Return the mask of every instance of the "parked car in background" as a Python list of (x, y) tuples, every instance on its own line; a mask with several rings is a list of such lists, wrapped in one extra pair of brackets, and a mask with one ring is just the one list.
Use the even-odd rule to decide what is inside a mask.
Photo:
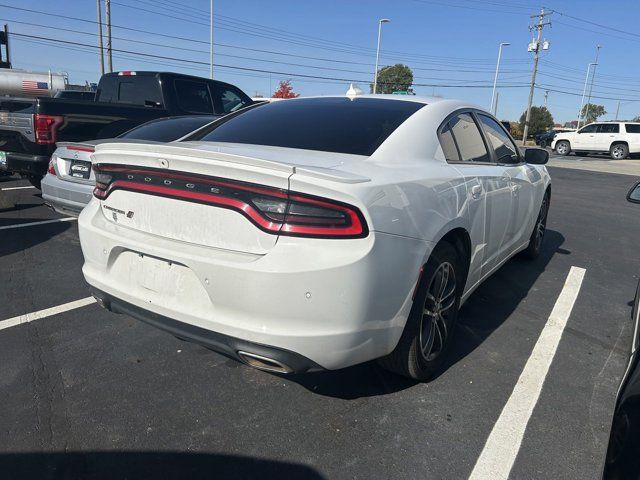
[(95, 178), (92, 168), (91, 156), (95, 149), (96, 145), (107, 142), (125, 141), (129, 143), (136, 140), (151, 142), (171, 142), (179, 139), (220, 117), (220, 116), (199, 115), (193, 116), (172, 117), (153, 120), (135, 128), (121, 135), (116, 139), (105, 139), (79, 143), (60, 143), (51, 158), (46, 175), (42, 182), (42, 197), (45, 203), (60, 213), (77, 216), (92, 197), (92, 193), (95, 185)]
[[(603, 480), (617, 480), (636, 479), (640, 477), (640, 354), (640, 286), (639, 282), (632, 311), (633, 334), (629, 361), (618, 391), (606, 459)], [(640, 183), (636, 183), (629, 192), (627, 200), (633, 203), (640, 204)]]
[(521, 153), (511, 136), (491, 114), (459, 101), (396, 95), (352, 95), (337, 97), (299, 98), (249, 107), (240, 114), (232, 114), (173, 144), (104, 143), (93, 154), (96, 183), (95, 196), (79, 216), (79, 233), (85, 261), (82, 272), (99, 304), (113, 311), (125, 313), (188, 340), (198, 342), (256, 368), (284, 373), (341, 368), (375, 359), (391, 371), (422, 381), (435, 374), (451, 344), (459, 307), (486, 278), (519, 251), (535, 258), (541, 250), (550, 200), (550, 178), (545, 167), (549, 152), (533, 147)]
[(551, 148), (559, 155), (567, 155), (572, 152), (578, 155), (592, 153), (608, 153), (612, 159), (618, 160), (626, 158), (631, 154), (640, 153), (640, 123), (632, 122), (604, 122), (589, 124), (575, 132), (568, 132), (558, 133), (551, 144)]
[(545, 148), (551, 144), (558, 132), (555, 130), (549, 130), (549, 131), (538, 134), (537, 133), (534, 137), (535, 144), (541, 147), (541, 148)]
[(40, 189), (40, 181), (46, 172), (49, 160), (57, 142), (77, 142), (114, 137), (136, 126), (153, 119), (181, 115), (223, 115), (237, 110), (253, 103), (249, 97), (235, 86), (222, 82), (182, 74), (163, 72), (137, 72), (125, 71), (105, 74), (100, 79), (94, 101), (59, 98), (26, 98), (10, 97), (0, 98), (0, 152), (0, 168), (19, 173), (30, 180), (33, 185)]

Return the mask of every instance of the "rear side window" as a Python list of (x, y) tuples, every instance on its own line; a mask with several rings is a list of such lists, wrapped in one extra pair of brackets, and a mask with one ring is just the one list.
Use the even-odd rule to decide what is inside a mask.
[(213, 121), (216, 118), (204, 115), (200, 117), (170, 118), (151, 121), (137, 127), (121, 135), (120, 138), (136, 139), (163, 142), (168, 142), (176, 140), (205, 125)]
[(616, 124), (603, 124), (599, 125), (599, 129), (598, 132), (601, 133), (619, 133), (619, 124), (615, 123)]
[(154, 77), (135, 77), (124, 77), (129, 80), (121, 80), (118, 85), (118, 103), (124, 103), (147, 106), (162, 107), (162, 102), (159, 93), (159, 85), (158, 80)]
[(490, 157), (477, 125), (471, 116), (465, 112), (454, 117), (448, 122), (459, 151), (461, 161), (466, 162), (490, 162)]
[(448, 122), (443, 128), (440, 135), (440, 141), (443, 153), (447, 161), (459, 162), (460, 158), (451, 129)]
[(192, 113), (196, 113), (213, 114), (213, 105), (207, 83), (183, 79), (175, 79), (174, 84), (178, 106), (183, 110)]
[(640, 133), (640, 124), (625, 124), (625, 128), (627, 133)]
[(479, 114), (477, 115), (483, 127), (483, 129), (494, 151), (498, 163), (518, 163), (520, 159), (517, 148), (513, 142), (504, 130), (501, 125), (491, 118), (485, 115)]
[(197, 140), (262, 145), (322, 151), (369, 156), (406, 120), (425, 104), (418, 102), (399, 100), (368, 98), (327, 97), (323, 98), (291, 99), (260, 105), (237, 114), (224, 117), (209, 128), (188, 139)]
[[(251, 103), (250, 99), (245, 96), (240, 92), (234, 89), (225, 86), (217, 85), (215, 91), (216, 111), (220, 113), (231, 113)], [(218, 106), (217, 102), (221, 102)]]

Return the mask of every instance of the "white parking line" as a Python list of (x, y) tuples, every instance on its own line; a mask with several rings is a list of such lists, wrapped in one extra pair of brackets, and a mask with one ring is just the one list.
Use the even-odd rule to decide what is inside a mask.
[(20, 224), (16, 224), (4, 226), (0, 226), (0, 230), (4, 230), (17, 228), (33, 226), (61, 222), (65, 222), (74, 221), (78, 219), (75, 217), (67, 217), (63, 218), (42, 221), (25, 223)]
[(33, 186), (20, 186), (16, 187), (9, 187), (0, 189), (0, 190), (4, 191), (17, 190), (25, 189), (29, 189), (36, 188)]
[(499, 479), (507, 479), (520, 448), (526, 427), (536, 404), (568, 319), (579, 292), (586, 270), (572, 265), (562, 290), (509, 399), (503, 409), (487, 440), (470, 476), (470, 480)]
[(50, 316), (65, 312), (91, 304), (95, 302), (94, 297), (87, 297), (82, 299), (81, 299), (64, 304), (33, 312), (3, 320), (0, 321), (0, 330), (12, 327), (21, 324), (44, 318)]

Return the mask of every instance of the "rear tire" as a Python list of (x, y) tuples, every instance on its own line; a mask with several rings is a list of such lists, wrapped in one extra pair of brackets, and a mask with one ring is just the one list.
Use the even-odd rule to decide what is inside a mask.
[(615, 160), (621, 160), (627, 158), (629, 154), (629, 150), (627, 144), (618, 143), (614, 144), (610, 147), (610, 157)]
[(547, 141), (545, 140), (541, 140), (539, 144), (540, 147), (542, 148), (546, 148), (547, 146)]
[(559, 155), (564, 156), (568, 155), (571, 151), (570, 143), (567, 141), (562, 140), (562, 141), (557, 142), (556, 147), (555, 145), (556, 153)]
[(40, 177), (30, 176), (29, 175), (28, 180), (31, 184), (31, 185), (40, 190), (41, 190), (41, 182), (42, 178)]
[(414, 380), (425, 381), (431, 378), (439, 369), (451, 345), (457, 319), (463, 280), (460, 262), (456, 249), (449, 243), (443, 242), (434, 249), (425, 267), (416, 294), (410, 314), (401, 337), (394, 351), (385, 357), (378, 359), (378, 363), (385, 369)]
[(533, 230), (531, 235), (528, 247), (522, 252), (523, 256), (532, 260), (537, 258), (540, 254), (545, 233), (546, 233), (546, 226), (550, 201), (550, 195), (546, 192)]

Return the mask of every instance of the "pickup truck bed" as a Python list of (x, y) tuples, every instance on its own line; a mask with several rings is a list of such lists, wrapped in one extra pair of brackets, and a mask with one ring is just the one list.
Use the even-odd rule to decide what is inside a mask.
[(181, 74), (158, 72), (121, 72), (106, 74), (101, 78), (94, 101), (43, 97), (35, 98), (0, 97), (0, 153), (0, 170), (11, 171), (23, 175), (39, 188), (40, 181), (45, 173), (56, 142), (75, 142), (115, 137), (145, 122), (162, 117), (185, 115), (223, 115), (253, 103), (249, 97), (236, 87), (225, 83)]

